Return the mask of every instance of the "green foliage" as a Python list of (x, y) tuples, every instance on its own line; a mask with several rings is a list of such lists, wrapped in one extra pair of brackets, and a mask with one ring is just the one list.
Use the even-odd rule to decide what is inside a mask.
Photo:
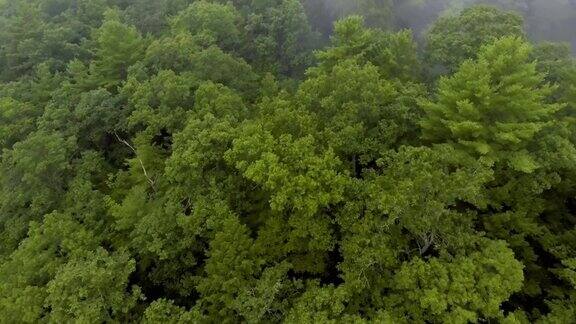
[(171, 29), (175, 32), (187, 31), (204, 42), (215, 43), (224, 48), (232, 48), (238, 45), (240, 33), (237, 25), (240, 19), (239, 14), (232, 5), (222, 5), (205, 1), (195, 1), (186, 9), (182, 11), (175, 17), (171, 20)]
[(95, 53), (95, 58), (90, 67), (91, 73), (95, 80), (96, 84), (105, 87), (110, 87), (118, 85), (127, 76), (128, 68), (142, 58), (144, 47), (144, 41), (134, 27), (125, 25), (119, 21), (118, 13), (114, 11), (108, 11), (105, 20), (100, 28), (95, 32), (94, 39), (96, 44)]
[(352, 16), (336, 23), (332, 46), (317, 53), (322, 68), (329, 68), (345, 59), (354, 59), (361, 63), (369, 62), (376, 66), (382, 75), (390, 79), (394, 78), (404, 81), (418, 81), (420, 65), (414, 41), (411, 32), (407, 30), (396, 33), (384, 32), (380, 30), (364, 28), (364, 20), (359, 16)]
[[(441, 17), (432, 27), (421, 51), (418, 32), (393, 29), (403, 18), (395, 11), (429, 3), (388, 1), (258, 0), (217, 1), (165, 0), (17, 0), (0, 2), (0, 323), (16, 323), (469, 323), (572, 323), (576, 309), (576, 223), (575, 219), (576, 175), (575, 62), (568, 48), (557, 44), (531, 45), (525, 40), (520, 16), (490, 7), (471, 7), (454, 16)], [(439, 64), (451, 73), (437, 80), (432, 79)], [(328, 45), (332, 19), (353, 15), (336, 22)], [(322, 41), (311, 26), (324, 33)]]
[(146, 50), (145, 61), (147, 65), (156, 70), (171, 70), (175, 72), (181, 72), (189, 70), (190, 65), (193, 63), (191, 54), (200, 51), (200, 45), (193, 35), (187, 32), (179, 32), (172, 35), (154, 40)]
[(524, 37), (522, 17), (514, 12), (506, 12), (490, 6), (474, 6), (462, 11), (459, 15), (442, 17), (437, 20), (427, 34), (427, 52), (431, 64), (439, 65), (451, 72), (455, 71), (464, 60), (476, 58), (481, 46), (489, 44), (501, 37), (509, 36)]
[[(128, 298), (125, 293), (128, 275), (132, 272), (134, 264), (125, 253), (111, 254), (98, 247), (101, 239), (69, 214), (53, 213), (45, 217), (42, 224), (31, 223), (29, 235), (0, 268), (2, 274), (0, 308), (8, 316), (7, 320), (33, 322), (42, 318), (53, 321), (67, 321), (74, 319), (89, 322), (109, 319), (109, 311), (120, 314), (128, 311), (131, 303), (139, 296), (138, 289), (134, 289), (134, 298)], [(46, 313), (47, 307), (52, 312)]]
[(130, 273), (134, 271), (135, 262), (125, 253), (110, 254), (102, 249), (99, 249), (82, 257), (72, 259), (57, 272), (53, 280), (48, 283), (47, 288), (48, 295), (45, 302), (51, 309), (49, 321), (64, 322), (72, 320), (83, 322), (96, 322), (109, 321), (113, 318), (121, 319), (124, 314), (128, 313), (140, 296), (140, 290), (134, 286), (129, 293), (125, 292)]
[(53, 69), (62, 70), (69, 61), (77, 57), (88, 57), (88, 52), (82, 47), (82, 41), (90, 35), (91, 29), (97, 27), (101, 22), (105, 8), (105, 2), (101, 0), (92, 1), (86, 0), (64, 0), (60, 1), (12, 1), (4, 3), (0, 19), (2, 46), (0, 50), (0, 65), (2, 69), (1, 78), (8, 81), (32, 74), (37, 64), (46, 63)]
[(518, 38), (503, 38), (492, 45), (483, 47), (477, 61), (465, 61), (454, 76), (442, 79), (440, 83), (437, 102), (425, 102), (423, 107), (427, 114), (422, 123), (424, 138), (434, 142), (448, 142), (453, 143), (475, 155), (486, 156), (495, 161), (503, 161), (516, 171), (531, 173), (540, 166), (529, 150), (529, 145), (538, 138), (538, 134), (551, 122), (553, 114), (560, 109), (562, 105), (545, 103), (545, 99), (551, 92), (551, 87), (542, 84), (543, 76), (536, 71), (536, 66), (529, 61), (531, 47)]
[(9, 97), (3, 97), (0, 102), (0, 113), (2, 114), (0, 117), (1, 126), (0, 131), (0, 147), (10, 149), (16, 143), (26, 138), (28, 134), (34, 131), (36, 119), (39, 114), (33, 105), (21, 102)]
[(298, 93), (298, 99), (303, 105), (316, 114), (321, 131), (321, 138), (343, 158), (353, 163), (365, 164), (375, 161), (381, 153), (389, 149), (406, 143), (417, 128), (414, 122), (418, 117), (419, 112), (415, 106), (414, 98), (406, 98), (412, 95), (418, 96), (422, 95), (422, 90), (416, 86), (411, 84), (402, 85), (383, 78), (377, 68), (370, 63), (360, 65), (353, 60), (343, 60), (337, 65), (332, 67), (330, 71), (311, 70), (308, 79), (302, 83)]
[(34, 214), (40, 215), (46, 212), (50, 212), (57, 204), (61, 195), (65, 192), (65, 179), (70, 166), (70, 158), (75, 142), (74, 138), (65, 138), (60, 134), (39, 131), (31, 134), (24, 140), (15, 144), (11, 150), (4, 150), (2, 156), (2, 208), (5, 213), (15, 212), (15, 209), (25, 208)]
[(145, 310), (143, 323), (184, 323), (205, 320), (207, 319), (196, 312), (187, 312), (181, 307), (176, 306), (173, 301), (169, 300), (162, 299), (154, 301), (154, 302)]
[[(513, 252), (501, 242), (489, 242), (480, 247), (480, 251), (472, 253), (465, 257), (457, 257), (447, 262), (435, 259), (425, 262), (420, 259), (416, 259), (405, 264), (392, 279), (393, 287), (398, 293), (385, 298), (391, 309), (415, 321), (435, 320), (443, 322), (473, 322), (483, 318), (491, 318), (498, 319), (501, 315), (500, 304), (521, 288), (523, 276), (521, 263), (514, 259)], [(417, 289), (422, 293), (412, 294)], [(398, 297), (404, 295), (404, 299)]]
[(43, 35), (41, 20), (39, 11), (31, 5), (22, 3), (16, 6), (19, 13), (11, 17), (3, 17), (2, 21), (3, 25), (3, 33), (2, 37), (4, 41), (2, 48), (2, 63), (3, 69), (9, 70), (4, 73), (4, 79), (10, 80), (24, 73), (30, 73), (35, 64), (39, 64), (42, 60), (41, 40)]
[(277, 74), (298, 77), (302, 75), (304, 71), (312, 62), (311, 51), (314, 47), (314, 43), (317, 37), (311, 30), (301, 3), (297, 0), (275, 0), (273, 4), (257, 5), (258, 1), (254, 1), (255, 11), (248, 15), (245, 28), (244, 51), (248, 61), (258, 67), (263, 67), (265, 71), (271, 71)]
[(170, 17), (175, 15), (185, 8), (192, 1), (188, 0), (134, 0), (132, 1), (127, 1), (127, 5), (124, 11), (125, 16), (128, 23), (135, 26), (142, 34), (151, 34), (157, 36), (163, 33), (169, 24)]

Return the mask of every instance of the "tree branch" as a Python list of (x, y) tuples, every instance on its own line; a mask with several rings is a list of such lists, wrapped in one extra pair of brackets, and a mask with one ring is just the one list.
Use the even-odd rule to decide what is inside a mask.
[(135, 149), (130, 143), (123, 139), (119, 137), (119, 136), (115, 131), (114, 134), (118, 140), (120, 142), (128, 147), (132, 150), (135, 155), (136, 159), (138, 160), (141, 167), (145, 176), (153, 191), (156, 192), (155, 185), (154, 181), (150, 178), (144, 165), (142, 160), (138, 157), (137, 151)]
[(420, 255), (424, 255), (432, 245), (434, 242), (434, 234), (432, 233), (428, 234), (430, 235), (425, 235), (422, 237), (424, 245), (425, 246), (419, 246), (421, 245), (417, 242), (419, 249)]

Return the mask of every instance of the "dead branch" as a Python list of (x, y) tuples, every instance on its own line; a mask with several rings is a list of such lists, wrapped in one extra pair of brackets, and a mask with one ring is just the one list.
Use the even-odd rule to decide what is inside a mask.
[(153, 191), (156, 192), (155, 185), (154, 181), (150, 178), (145, 167), (143, 162), (138, 156), (137, 152), (133, 146), (128, 142), (120, 137), (115, 131), (114, 134), (118, 140), (120, 142), (128, 147), (132, 150), (135, 155), (136, 159), (138, 160), (141, 167), (145, 176)]

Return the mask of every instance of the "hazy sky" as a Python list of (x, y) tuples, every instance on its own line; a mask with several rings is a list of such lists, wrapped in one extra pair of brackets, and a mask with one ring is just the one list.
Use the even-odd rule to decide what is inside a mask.
[(576, 0), (407, 0), (399, 6), (399, 21), (419, 32), (424, 31), (428, 24), (434, 21), (438, 15), (460, 10), (464, 7), (476, 3), (489, 3), (499, 5), (506, 8), (520, 12), (525, 18), (526, 22), (526, 28), (531, 38), (537, 41), (545, 40), (570, 42), (574, 50), (576, 50)]
[[(576, 51), (576, 0), (395, 0), (396, 24), (402, 27), (413, 29), (417, 37), (421, 35), (432, 22), (440, 15), (454, 13), (470, 5), (478, 3), (485, 3), (492, 4), (520, 12), (526, 19), (526, 29), (533, 40), (538, 41), (546, 40), (570, 42)], [(389, 3), (391, 0), (324, 0), (324, 9), (335, 13), (339, 13), (348, 11), (360, 2), (369, 3)], [(331, 22), (324, 22), (323, 29), (330, 29)], [(314, 20), (315, 16), (310, 18)]]

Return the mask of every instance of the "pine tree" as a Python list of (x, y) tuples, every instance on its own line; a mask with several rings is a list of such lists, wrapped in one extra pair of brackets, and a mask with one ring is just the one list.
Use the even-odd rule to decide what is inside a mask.
[(95, 33), (94, 37), (96, 45), (95, 52), (96, 57), (90, 68), (92, 76), (94, 77), (98, 85), (110, 88), (117, 85), (127, 77), (128, 68), (142, 58), (145, 44), (143, 39), (134, 27), (123, 24), (120, 20), (119, 13), (111, 10), (106, 13), (106, 18), (102, 25)]
[(532, 172), (540, 166), (530, 148), (532, 143), (538, 139), (539, 134), (552, 120), (554, 113), (561, 109), (562, 105), (546, 103), (546, 99), (553, 89), (549, 85), (542, 85), (544, 76), (536, 71), (536, 65), (530, 61), (530, 46), (518, 38), (508, 37), (499, 40), (492, 45), (483, 47), (477, 60), (463, 63), (457, 73), (450, 77), (443, 78), (440, 82), (436, 101), (423, 102), (423, 108), (426, 114), (422, 121), (423, 137), (426, 141), (450, 143), (476, 156), (483, 156), (493, 161), (506, 163), (512, 169), (528, 173)]

